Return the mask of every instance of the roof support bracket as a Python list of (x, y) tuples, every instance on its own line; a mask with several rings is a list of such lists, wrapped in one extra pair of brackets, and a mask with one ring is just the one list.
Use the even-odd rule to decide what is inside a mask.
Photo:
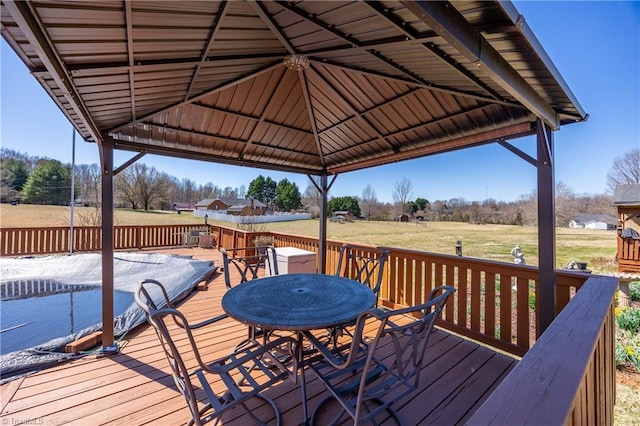
[(512, 145), (508, 142), (503, 140), (498, 140), (498, 144), (499, 144), (508, 150), (515, 154), (535, 167), (537, 164), (537, 160), (528, 154), (516, 147)]
[(142, 151), (130, 159), (114, 170), (112, 175), (115, 176), (134, 163), (148, 153), (146, 151)]

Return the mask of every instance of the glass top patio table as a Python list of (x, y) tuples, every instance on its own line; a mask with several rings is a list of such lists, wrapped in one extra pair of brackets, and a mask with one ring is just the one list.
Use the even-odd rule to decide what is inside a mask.
[(376, 297), (372, 290), (359, 282), (341, 277), (323, 274), (285, 274), (249, 281), (238, 285), (227, 291), (222, 300), (222, 307), (229, 316), (245, 324), (268, 329), (298, 331), (327, 328), (352, 321), (361, 313), (375, 305)]

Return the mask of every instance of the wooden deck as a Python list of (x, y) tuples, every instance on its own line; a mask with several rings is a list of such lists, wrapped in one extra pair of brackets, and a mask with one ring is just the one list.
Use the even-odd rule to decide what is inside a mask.
[[(120, 343), (121, 353), (107, 357), (87, 356), (3, 385), (0, 389), (2, 424), (68, 424), (89, 425), (114, 424), (120, 425), (148, 424), (169, 425), (186, 423), (189, 417), (184, 400), (175, 388), (169, 368), (152, 329), (145, 324), (129, 334)], [(428, 362), (423, 371), (420, 391), (400, 403), (397, 407), (402, 418), (408, 424), (461, 424), (471, 415), (516, 364), (516, 360), (485, 347), (438, 329), (433, 335), (427, 353)], [(226, 319), (197, 335), (204, 359), (228, 352), (237, 341), (246, 335), (246, 327), (232, 320)], [(198, 321), (222, 312), (220, 301), (224, 291), (223, 275), (218, 273), (208, 286), (208, 290), (196, 292), (180, 306), (188, 318)], [(275, 400), (280, 409), (284, 426), (301, 424), (302, 414), (299, 385), (289, 382), (284, 382), (270, 389), (266, 394)], [(221, 256), (216, 249), (187, 248), (163, 251), (175, 254), (188, 254), (199, 259), (214, 260), (216, 265), (221, 265)], [(307, 399), (310, 413), (326, 393), (310, 373), (307, 377)], [(239, 411), (224, 418), (223, 424), (248, 424), (248, 419)]]

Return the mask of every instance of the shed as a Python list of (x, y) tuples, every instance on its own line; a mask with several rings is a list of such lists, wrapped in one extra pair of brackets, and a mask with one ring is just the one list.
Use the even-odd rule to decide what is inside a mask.
[(614, 193), (613, 202), (617, 209), (618, 221), (617, 229), (618, 233), (617, 242), (617, 251), (618, 269), (620, 273), (631, 272), (640, 273), (640, 184), (624, 184), (622, 185), (617, 185)]
[(181, 202), (177, 202), (173, 204), (173, 210), (180, 212), (183, 211), (193, 211), (195, 208), (194, 204)]

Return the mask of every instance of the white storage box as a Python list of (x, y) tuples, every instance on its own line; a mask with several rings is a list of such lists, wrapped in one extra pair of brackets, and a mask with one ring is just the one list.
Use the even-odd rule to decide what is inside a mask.
[[(276, 253), (277, 265), (279, 274), (300, 273), (316, 273), (316, 256), (315, 252), (308, 251), (292, 247), (281, 247), (275, 249)], [(271, 273), (270, 264), (267, 262), (266, 273), (267, 276), (275, 275)]]

